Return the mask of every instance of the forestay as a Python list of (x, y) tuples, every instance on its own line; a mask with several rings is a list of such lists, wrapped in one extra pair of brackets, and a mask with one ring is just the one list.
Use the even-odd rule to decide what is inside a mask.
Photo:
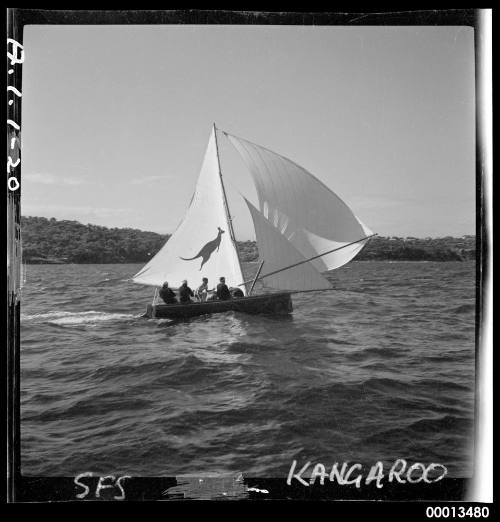
[[(260, 211), (265, 219), (281, 234), (307, 259), (365, 238), (367, 239), (311, 261), (314, 267), (320, 272), (338, 268), (350, 261), (363, 247), (372, 233), (353, 213), (349, 207), (330, 189), (305, 169), (285, 157), (246, 140), (224, 132), (224, 134), (239, 152), (248, 168), (255, 184), (259, 201)], [(269, 264), (264, 257), (267, 270)], [(289, 262), (282, 266), (293, 264)]]
[(194, 194), (184, 219), (163, 247), (133, 279), (134, 282), (147, 285), (161, 286), (166, 280), (173, 289), (179, 287), (185, 278), (192, 287), (200, 284), (203, 277), (209, 278), (209, 287), (213, 287), (218, 283), (219, 277), (224, 276), (229, 287), (239, 285), (243, 280), (242, 273), (236, 249), (231, 236), (220, 170), (215, 132), (212, 131)]

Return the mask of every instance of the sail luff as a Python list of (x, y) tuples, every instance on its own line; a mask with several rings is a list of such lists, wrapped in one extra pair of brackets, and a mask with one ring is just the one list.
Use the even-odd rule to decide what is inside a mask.
[[(239, 251), (236, 239), (232, 222), (232, 217), (230, 211), (227, 197), (224, 183), (223, 179), (218, 147), (217, 130), (216, 126), (214, 121), (213, 128), (218, 169), (222, 191), (223, 200), (225, 209), (232, 242), (233, 242), (234, 247), (236, 254), (239, 267), (241, 273), (243, 273)], [(247, 288), (245, 284), (245, 293), (247, 293)]]

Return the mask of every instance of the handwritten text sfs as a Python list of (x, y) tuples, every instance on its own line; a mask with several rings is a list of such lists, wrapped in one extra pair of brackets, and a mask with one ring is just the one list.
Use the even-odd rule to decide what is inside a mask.
[(112, 496), (114, 500), (125, 500), (124, 480), (132, 478), (127, 475), (116, 477), (114, 475), (100, 476), (94, 491), (90, 484), (95, 483), (95, 480), (89, 481), (84, 481), (85, 478), (90, 478), (96, 476), (91, 472), (84, 472), (74, 478), (74, 483), (83, 490), (76, 495), (77, 499), (91, 498), (89, 497), (97, 498), (101, 498), (101, 491), (107, 489), (113, 489), (116, 494)]

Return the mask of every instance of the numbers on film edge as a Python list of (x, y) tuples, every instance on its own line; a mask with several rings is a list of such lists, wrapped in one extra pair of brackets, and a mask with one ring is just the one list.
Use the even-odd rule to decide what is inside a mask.
[(428, 506), (426, 509), (426, 517), (429, 518), (488, 518), (490, 513), (488, 506), (479, 506), (474, 506)]
[[(19, 135), (21, 126), (12, 119), (7, 118), (8, 131), (7, 135), (9, 155), (7, 161), (8, 187), (9, 191), (13, 192), (19, 189), (20, 184), (13, 171), (21, 163), (20, 154), (21, 143)], [(9, 78), (14, 72), (14, 67), (18, 64), (23, 64), (25, 56), (23, 46), (15, 40), (11, 38), (7, 38), (7, 57), (10, 62), (8, 72)], [(14, 101), (21, 99), (22, 93), (16, 87), (7, 85), (7, 96), (9, 109), (14, 105)]]

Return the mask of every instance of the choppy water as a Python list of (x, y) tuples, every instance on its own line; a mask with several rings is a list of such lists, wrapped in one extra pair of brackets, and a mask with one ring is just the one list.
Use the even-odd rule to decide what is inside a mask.
[(262, 477), (286, 477), (292, 460), (321, 462), (327, 465), (348, 460), (372, 466), (378, 459), (391, 464), (396, 458), (446, 465), (450, 476), (466, 477), (471, 475), (474, 383), (474, 263), (355, 262), (329, 275), (337, 292), (295, 295), (293, 315), (289, 320), (229, 312), (176, 323), (166, 320), (141, 319), (152, 290), (125, 281), (140, 268), (135, 265), (28, 265), (26, 286), (22, 290), (21, 347), (22, 470), (24, 475), (71, 476), (85, 471), (142, 476), (239, 472)]

